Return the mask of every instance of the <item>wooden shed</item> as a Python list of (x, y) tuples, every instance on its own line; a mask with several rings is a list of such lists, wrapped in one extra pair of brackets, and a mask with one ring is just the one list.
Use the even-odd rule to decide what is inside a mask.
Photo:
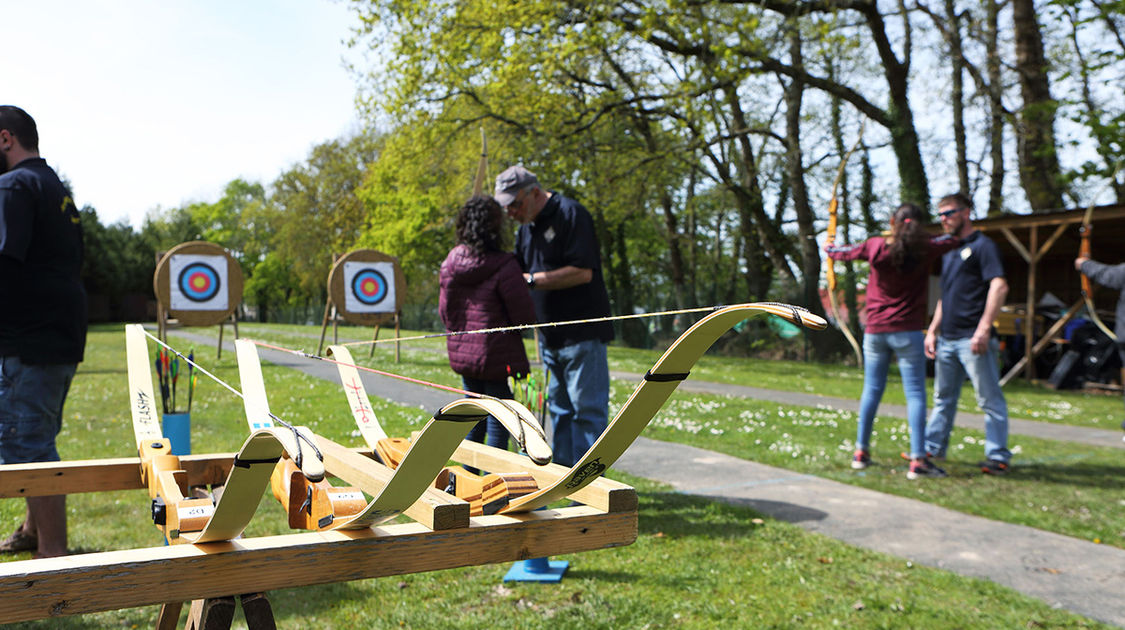
[[(1027, 341), (1023, 358), (1010, 368), (1001, 381), (1005, 383), (1019, 373), (1030, 379), (1045, 376), (1036, 374), (1034, 358), (1052, 343), (1058, 343), (1060, 333), (1071, 319), (1084, 313), (1085, 301), (1081, 290), (1080, 276), (1073, 266), (1078, 254), (1085, 209), (1025, 215), (1010, 215), (973, 221), (973, 226), (993, 239), (1001, 249), (1009, 285), (1009, 293), (1002, 322), (1021, 330)], [(1125, 205), (1115, 204), (1093, 208), (1090, 237), (1092, 259), (1111, 264), (1125, 262)], [(1117, 292), (1095, 286), (1094, 301), (1099, 316), (1112, 330)], [(1067, 305), (1063, 315), (1053, 322), (1046, 322), (1037, 311), (1037, 306), (1048, 292)]]

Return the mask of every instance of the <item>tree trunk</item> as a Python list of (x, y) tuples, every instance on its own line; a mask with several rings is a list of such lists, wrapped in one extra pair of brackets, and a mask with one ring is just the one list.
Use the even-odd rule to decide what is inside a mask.
[(1061, 173), (1056, 150), (1054, 131), (1054, 119), (1058, 103), (1051, 98), (1040, 27), (1036, 17), (1034, 0), (1011, 0), (1016, 53), (1015, 65), (1020, 85), (1023, 106), (1019, 116), (1018, 149), (1020, 181), (1033, 211), (1046, 211), (1062, 207)]
[(988, 215), (995, 215), (1003, 212), (1003, 187), (1005, 175), (1005, 161), (1003, 149), (1004, 135), (1004, 116), (1002, 100), (1003, 84), (1001, 74), (1001, 63), (998, 49), (999, 7), (998, 0), (987, 0), (985, 33), (987, 56), (988, 95), (989, 101), (989, 136), (990, 158), (992, 169), (990, 180)]
[[(804, 86), (803, 82), (795, 78), (785, 87), (784, 97), (786, 106), (786, 169), (798, 224), (798, 247), (801, 254), (802, 280), (801, 305), (818, 314), (824, 314), (819, 295), (819, 283), (821, 272), (821, 259), (816, 237), (814, 214), (810, 206), (804, 177), (803, 154), (800, 139), (801, 114)], [(799, 68), (803, 67), (802, 41), (796, 22), (791, 22), (788, 29), (789, 49), (792, 67)], [(816, 353), (823, 358), (830, 352), (830, 348), (818, 344)]]
[(955, 162), (957, 171), (959, 191), (971, 195), (968, 172), (967, 147), (964, 117), (964, 92), (963, 79), (965, 62), (962, 47), (960, 16), (957, 12), (954, 0), (945, 0), (945, 7), (950, 31), (950, 58), (952, 75), (951, 90), (951, 100), (955, 146)]

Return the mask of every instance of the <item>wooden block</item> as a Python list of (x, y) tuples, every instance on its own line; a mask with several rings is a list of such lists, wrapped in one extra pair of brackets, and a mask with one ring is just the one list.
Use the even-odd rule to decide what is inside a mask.
[(484, 516), (471, 519), (470, 527), (436, 532), (416, 523), (390, 525), (361, 530), (316, 532), (244, 539), (200, 545), (179, 545), (0, 563), (0, 623), (5, 623), (223, 596), (232, 593), (262, 591), (544, 557), (631, 544), (637, 537), (637, 512), (604, 513), (587, 506), (516, 514)]
[[(452, 457), (457, 462), (491, 472), (526, 472), (535, 479), (540, 488), (546, 487), (570, 473), (570, 469), (556, 464), (538, 466), (524, 456), (470, 441), (463, 441)], [(636, 490), (629, 486), (603, 477), (568, 496), (575, 501), (608, 512), (636, 512), (638, 505)]]

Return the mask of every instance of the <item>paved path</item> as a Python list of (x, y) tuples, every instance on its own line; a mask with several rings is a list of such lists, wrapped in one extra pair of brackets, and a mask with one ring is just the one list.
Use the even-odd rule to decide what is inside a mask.
[[(863, 548), (877, 550), (962, 575), (989, 579), (1058, 607), (1125, 628), (1125, 550), (957, 512), (929, 504), (683, 445), (641, 438), (632, 445), (615, 467), (630, 474), (666, 483), (678, 491), (749, 507), (770, 516)], [(748, 387), (687, 380), (680, 387), (686, 391), (742, 396), (786, 404), (833, 407), (856, 411), (857, 401)], [(432, 412), (453, 398), (451, 394), (361, 371), (368, 394)], [(1122, 447), (1120, 432), (1015, 420), (1011, 428), (1013, 433), (1106, 446)], [(336, 382), (335, 366), (262, 349), (262, 359)], [(958, 425), (983, 428), (983, 415), (958, 413)], [(882, 405), (881, 414), (905, 417), (905, 406)], [(206, 342), (207, 338), (175, 329), (169, 334)], [(638, 382), (641, 375), (614, 373), (615, 377)]]

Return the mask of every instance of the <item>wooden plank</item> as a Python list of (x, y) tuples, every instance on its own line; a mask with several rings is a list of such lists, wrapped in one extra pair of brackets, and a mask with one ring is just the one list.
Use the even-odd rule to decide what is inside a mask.
[(475, 517), (468, 528), (435, 532), (415, 523), (382, 526), (366, 530), (314, 532), (238, 540), (201, 545), (179, 545), (0, 563), (0, 623), (6, 623), (222, 596), (238, 592), (253, 592), (545, 557), (629, 545), (637, 537), (637, 512), (606, 513), (584, 506), (552, 510), (542, 510), (508, 516), (498, 515)]
[[(1013, 366), (1009, 370), (1000, 380), (1001, 387), (1006, 384), (1021, 370), (1027, 362), (1035, 358), (1052, 340), (1057, 333), (1071, 320), (1081, 307), (1085, 305), (1084, 300), (1080, 299), (1069, 308), (1067, 312), (1054, 323), (1035, 344), (1031, 349), (1030, 353), (1021, 359)], [(1123, 368), (1123, 376), (1125, 376), (1125, 368)]]
[[(133, 457), (90, 460), (76, 460), (29, 464), (17, 464), (0, 466), (0, 498), (5, 498), (140, 489), (146, 488), (140, 477), (140, 458)], [(222, 483), (226, 480), (233, 461), (233, 452), (220, 454), (190, 455), (180, 457), (180, 466), (187, 472), (189, 485), (206, 485)]]
[[(454, 461), (490, 472), (526, 472), (535, 479), (540, 488), (547, 487), (570, 473), (572, 469), (555, 464), (540, 466), (536, 465), (524, 456), (470, 441), (463, 441), (453, 456)], [(636, 491), (632, 487), (603, 477), (568, 496), (573, 500), (606, 512), (619, 512), (636, 511), (638, 506)]]

